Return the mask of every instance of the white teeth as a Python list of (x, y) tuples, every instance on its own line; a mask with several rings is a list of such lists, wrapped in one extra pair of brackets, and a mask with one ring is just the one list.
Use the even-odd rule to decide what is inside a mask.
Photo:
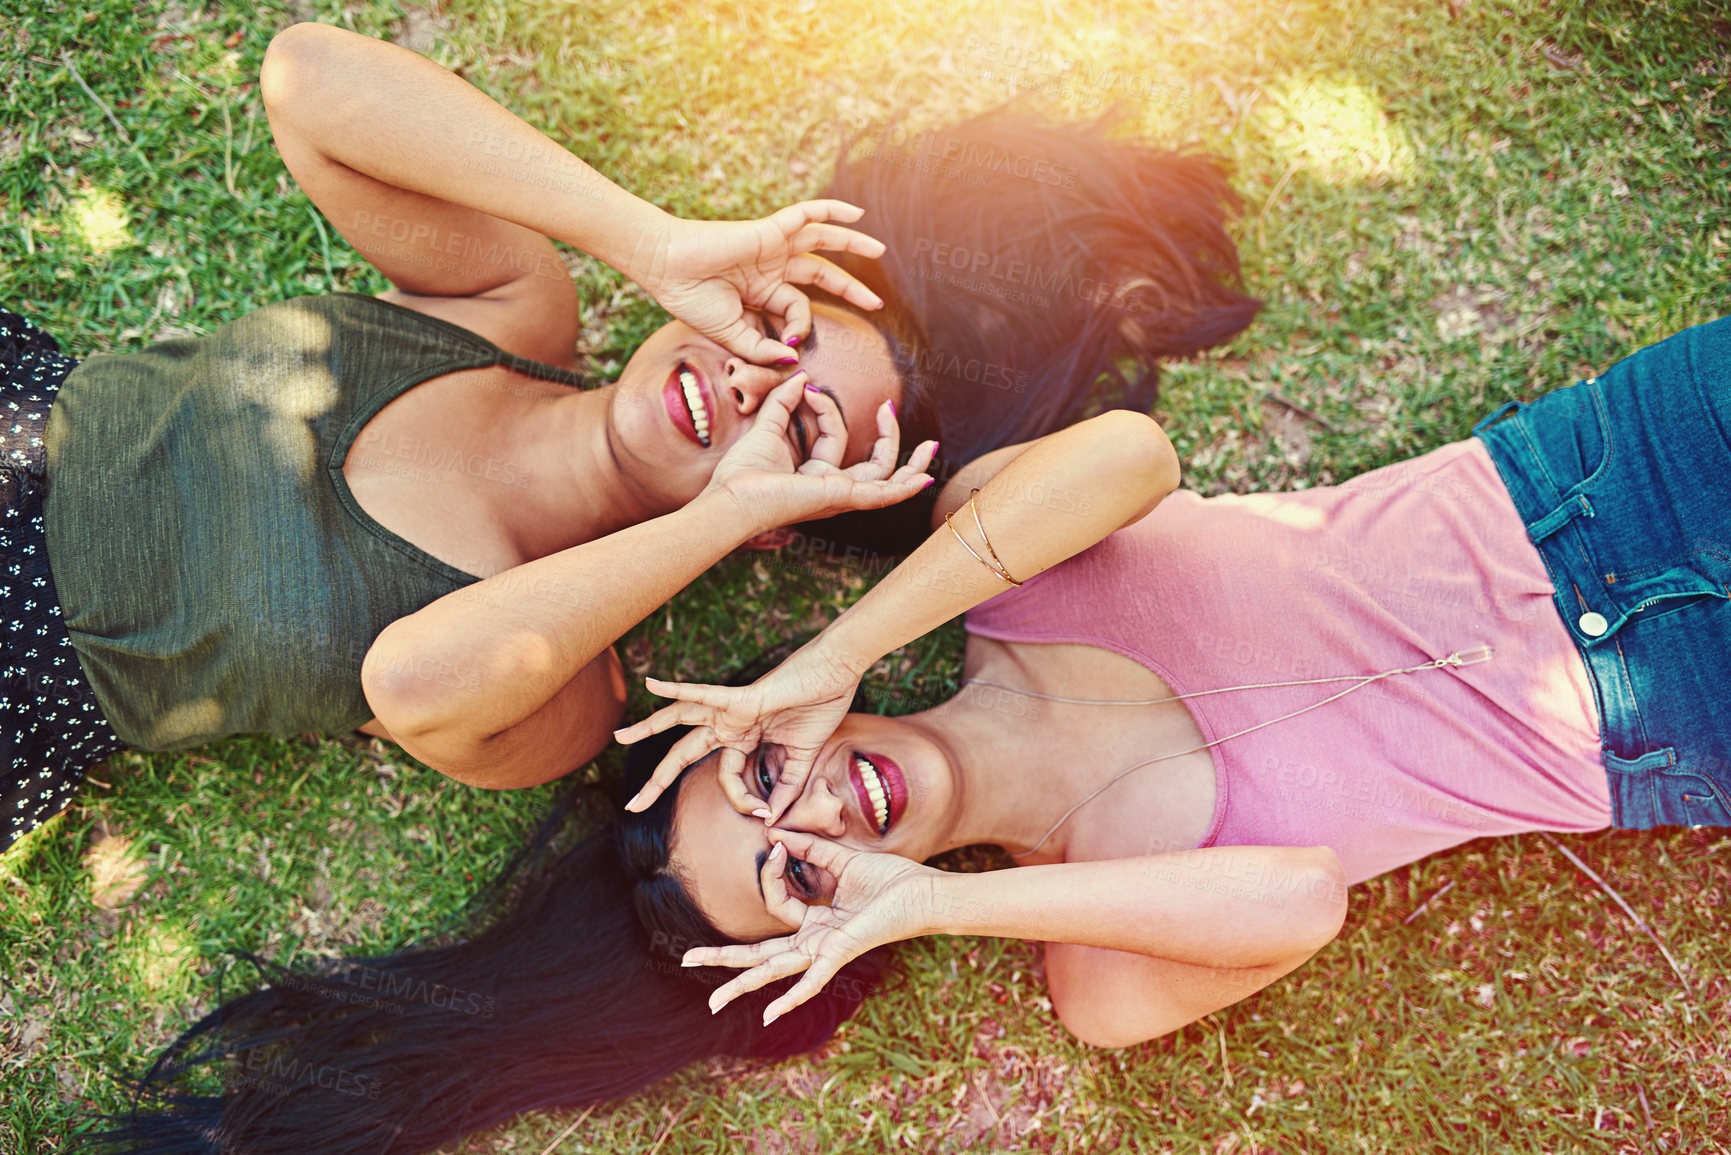
[(696, 377), (690, 370), (681, 369), (679, 373), (679, 380), (685, 400), (699, 438), (706, 447), (709, 443), (710, 419)]
[(890, 810), (888, 785), (875, 765), (863, 757), (855, 755), (855, 763), (873, 807), (878, 833), (886, 833), (889, 822)]

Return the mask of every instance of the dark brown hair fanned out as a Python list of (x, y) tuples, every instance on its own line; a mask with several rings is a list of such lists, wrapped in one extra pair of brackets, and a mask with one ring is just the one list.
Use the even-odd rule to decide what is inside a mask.
[[(939, 481), (989, 450), (1043, 436), (1105, 408), (1150, 410), (1155, 402), (1159, 358), (1187, 356), (1229, 341), (1250, 323), (1262, 302), (1240, 292), (1239, 254), (1225, 224), (1240, 207), (1220, 161), (1204, 155), (1155, 148), (1115, 134), (1115, 113), (1084, 126), (1052, 124), (1007, 108), (944, 129), (918, 134), (893, 127), (849, 144), (825, 193), (866, 209), (859, 227), (888, 246), (879, 262), (843, 256), (839, 262), (886, 300), (885, 310), (864, 315), (888, 337), (903, 387), (904, 448), (930, 436), (942, 440)], [(811, 534), (879, 553), (906, 553), (926, 537), (937, 485), (922, 497), (887, 510), (845, 515), (806, 527)]]

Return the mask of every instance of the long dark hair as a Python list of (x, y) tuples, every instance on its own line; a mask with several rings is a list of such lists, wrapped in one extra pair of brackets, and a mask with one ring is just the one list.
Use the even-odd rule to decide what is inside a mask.
[[(910, 133), (895, 124), (846, 144), (825, 193), (868, 210), (859, 227), (887, 244), (883, 259), (836, 258), (885, 300), (884, 310), (861, 314), (887, 338), (903, 392), (898, 408), (907, 449), (930, 437), (942, 441), (939, 481), (989, 450), (1046, 435), (1105, 408), (1153, 409), (1160, 358), (1191, 355), (1230, 340), (1251, 322), (1263, 302), (1240, 293), (1240, 258), (1225, 225), (1241, 206), (1220, 160), (1202, 154), (1158, 149), (1122, 135), (1116, 111), (1085, 125), (1055, 124), (1007, 106), (931, 133)], [(802, 528), (882, 555), (908, 552), (927, 536), (938, 485), (919, 497), (880, 511), (847, 514)], [(820, 293), (814, 298), (852, 308)]]
[[(270, 985), (222, 1004), (174, 1042), (139, 1081), (132, 1110), (90, 1141), (108, 1151), (183, 1155), (243, 1152), (261, 1155), (414, 1155), (531, 1110), (580, 1108), (630, 1095), (698, 1060), (719, 1055), (780, 1058), (818, 1047), (853, 1013), (884, 972), (881, 958), (863, 957), (830, 982), (825, 992), (764, 1028), (761, 1011), (791, 980), (743, 997), (712, 1017), (706, 1005), (709, 991), (738, 972), (679, 965), (689, 946), (729, 942), (697, 910), (667, 865), (677, 786), (641, 815), (626, 814), (570, 846), (567, 831), (602, 803), (582, 788), (567, 793), (525, 849), (474, 905), (472, 936), (419, 946), (379, 958), (340, 960), (315, 969), (291, 970), (246, 954)], [(631, 748), (621, 800), (642, 785), (682, 728)], [(184, 1088), (202, 1070), (221, 1074), (222, 1094), (198, 1094)]]

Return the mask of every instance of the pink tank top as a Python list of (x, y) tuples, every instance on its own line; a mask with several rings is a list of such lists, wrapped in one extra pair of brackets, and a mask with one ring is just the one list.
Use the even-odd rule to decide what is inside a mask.
[[(1584, 832), (1609, 825), (1610, 807), (1595, 700), (1586, 670), (1554, 607), (1551, 582), (1485, 449), (1470, 439), (1331, 487), (1287, 493), (1207, 498), (1176, 491), (1145, 519), (968, 614), (969, 632), (1002, 641), (1092, 644), (1141, 662), (1180, 694), (1229, 686), (1378, 673), (1490, 644), (1491, 661), (1388, 677), (1310, 712), (1215, 746), (1216, 808), (1204, 845), (1329, 845), (1354, 883), (1472, 838), (1538, 829)], [(1325, 699), (1352, 684), (1346, 682), (1221, 693), (1185, 702), (1209, 742)], [(1158, 762), (1136, 773), (1159, 774)]]

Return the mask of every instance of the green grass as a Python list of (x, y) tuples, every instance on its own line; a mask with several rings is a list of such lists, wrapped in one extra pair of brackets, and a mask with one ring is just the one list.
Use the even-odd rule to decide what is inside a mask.
[[(1270, 307), (1230, 349), (1169, 371), (1159, 413), (1203, 492), (1326, 484), (1458, 438), (1488, 408), (1565, 383), (1682, 327), (1727, 312), (1731, 248), (1731, 16), (1722, 5), (1638, 2), (1403, 4), (1268, 0), (1129, 0), (1060, 10), (1026, 0), (959, 0), (938, 11), (860, 1), (457, 1), (433, 19), (433, 53), (642, 195), (690, 216), (754, 215), (819, 188), (841, 133), (900, 111), (924, 128), (1012, 96), (1002, 60), (1077, 63), (1035, 103), (1079, 116), (1126, 97), (1134, 127), (1161, 143), (1197, 142), (1234, 160), (1248, 209), (1240, 230), (1249, 283)], [(1691, 1000), (1658, 951), (1598, 889), (1537, 835), (1471, 844), (1360, 886), (1341, 939), (1275, 988), (1160, 1041), (1115, 1054), (1073, 1044), (1048, 1012), (1035, 949), (1024, 943), (932, 938), (899, 951), (908, 981), (873, 1002), (818, 1056), (777, 1065), (714, 1062), (587, 1120), (559, 1151), (1171, 1150), (1176, 1151), (1707, 1151), (1731, 1143), (1726, 912), (1731, 837), (1705, 831), (1565, 839), (1655, 926), (1690, 977)], [(218, 994), (231, 948), (288, 960), (390, 948), (446, 928), (532, 824), (549, 791), (486, 795), (462, 788), (379, 742), (239, 739), (176, 756), (120, 756), (97, 770), (73, 810), (0, 863), (0, 1151), (52, 1152)], [(0, 13), (0, 300), (37, 319), (77, 354), (132, 349), (168, 334), (206, 331), (260, 303), (304, 292), (383, 285), (291, 186), (272, 148), (255, 85), (264, 45), (293, 15), (281, 4), (60, 3)], [(632, 672), (704, 678), (812, 628), (865, 588), (858, 573), (731, 558), (631, 634), (622, 650)], [(658, 318), (644, 298), (592, 263), (581, 267), (587, 353), (605, 374)], [(963, 635), (953, 626), (884, 664), (879, 687), (916, 701), (954, 688)], [(129, 840), (141, 887), (116, 911), (92, 903), (91, 849), (103, 832)], [(541, 1153), (572, 1120), (531, 1116), (451, 1150)], [(381, 34), (405, 14), (388, 1), (296, 10)]]

